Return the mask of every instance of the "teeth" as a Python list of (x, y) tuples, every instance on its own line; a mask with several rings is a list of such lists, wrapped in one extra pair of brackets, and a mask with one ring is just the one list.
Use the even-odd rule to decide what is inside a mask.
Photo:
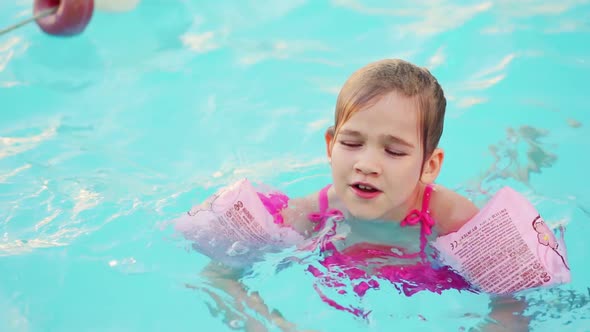
[(359, 188), (363, 190), (373, 190), (374, 188), (368, 186), (362, 185), (358, 185)]

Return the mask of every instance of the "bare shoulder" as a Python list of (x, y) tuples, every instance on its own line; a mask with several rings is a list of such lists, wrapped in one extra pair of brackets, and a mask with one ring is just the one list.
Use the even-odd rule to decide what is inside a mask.
[(290, 199), (288, 207), (281, 212), (284, 220), (285, 224), (289, 225), (295, 229), (299, 233), (307, 237), (311, 234), (314, 226), (308, 218), (309, 213), (317, 212), (319, 208), (318, 203), (318, 192), (306, 196)]
[(436, 230), (439, 235), (443, 235), (457, 231), (468, 221), (480, 211), (470, 200), (454, 191), (439, 185), (435, 185), (435, 191), (432, 196), (430, 205), (432, 215), (436, 222), (435, 227)]

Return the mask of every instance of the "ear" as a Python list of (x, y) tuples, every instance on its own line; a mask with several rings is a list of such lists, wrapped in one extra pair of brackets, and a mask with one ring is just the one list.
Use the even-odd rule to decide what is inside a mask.
[(431, 155), (424, 164), (423, 169), (420, 180), (424, 183), (428, 183), (429, 184), (434, 182), (438, 176), (440, 172), (444, 158), (444, 152), (441, 148), (436, 148)]
[(333, 126), (331, 126), (326, 130), (325, 135), (326, 150), (328, 158), (331, 158), (331, 147), (334, 137), (334, 135), (335, 131)]

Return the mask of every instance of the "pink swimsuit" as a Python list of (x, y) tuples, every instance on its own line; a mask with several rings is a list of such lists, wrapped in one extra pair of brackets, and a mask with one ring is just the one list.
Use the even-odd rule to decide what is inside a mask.
[[(310, 265), (307, 270), (320, 279), (320, 283), (325, 286), (340, 288), (338, 293), (343, 294), (347, 293), (343, 279), (347, 277), (352, 282), (353, 290), (357, 295), (362, 296), (371, 288), (378, 288), (379, 284), (376, 279), (388, 280), (401, 292), (408, 296), (423, 290), (428, 290), (439, 294), (444, 290), (448, 289), (467, 290), (473, 292), (478, 292), (465, 279), (446, 266), (435, 268), (428, 260), (425, 251), (428, 236), (432, 234), (432, 228), (435, 222), (430, 214), (429, 207), (430, 198), (434, 188), (430, 184), (425, 189), (421, 210), (414, 209), (401, 221), (401, 226), (412, 226), (420, 224), (420, 252), (409, 253), (405, 248), (387, 245), (364, 243), (358, 243), (339, 251), (330, 240), (336, 233), (337, 222), (343, 220), (343, 215), (341, 211), (329, 208), (327, 192), (331, 185), (328, 185), (319, 192), (319, 212), (310, 214), (308, 219), (316, 224), (314, 231), (323, 230), (330, 218), (335, 221), (320, 241), (320, 250), (324, 253), (330, 253), (320, 263), (323, 268)], [(363, 317), (369, 314), (358, 308), (343, 306), (325, 296), (321, 291), (318, 285), (314, 285), (315, 289), (326, 303), (340, 310), (344, 310)], [(387, 265), (387, 258), (408, 259), (408, 264)], [(370, 267), (371, 275), (359, 267)], [(419, 257), (419, 262), (414, 261)]]

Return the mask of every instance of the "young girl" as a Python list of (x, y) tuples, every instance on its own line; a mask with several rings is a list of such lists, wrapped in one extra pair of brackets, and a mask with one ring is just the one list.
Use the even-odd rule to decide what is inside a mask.
[(368, 65), (355, 72), (344, 85), (338, 97), (335, 113), (335, 124), (326, 131), (325, 137), (328, 159), (331, 164), (333, 183), (320, 192), (301, 199), (294, 199), (290, 204), (291, 208), (284, 212), (286, 222), (304, 234), (310, 235), (315, 225), (313, 221), (304, 217), (312, 212), (320, 212), (319, 201), (327, 198), (329, 207), (346, 214), (346, 219), (358, 221), (360, 229), (373, 222), (380, 222), (374, 233), (383, 234), (388, 241), (399, 234), (385, 234), (383, 228), (394, 227), (399, 233), (398, 224), (414, 224), (418, 222), (427, 223), (435, 233), (441, 235), (456, 231), (479, 211), (469, 200), (435, 183), (444, 159), (444, 151), (437, 146), (443, 131), (446, 100), (438, 82), (427, 70), (401, 60), (383, 60)]
[[(288, 208), (281, 211), (285, 226), (289, 226), (307, 237), (313, 238), (321, 230), (326, 228), (328, 219), (342, 219), (350, 229), (346, 234), (323, 241), (323, 248), (340, 257), (339, 261), (366, 266), (362, 261), (371, 260), (373, 255), (385, 259), (391, 264), (408, 265), (418, 263), (423, 269), (427, 263), (425, 251), (426, 241), (456, 231), (478, 212), (478, 208), (467, 199), (435, 182), (444, 162), (444, 152), (438, 145), (443, 129), (446, 101), (442, 88), (429, 71), (402, 60), (383, 60), (369, 64), (353, 73), (341, 89), (336, 103), (334, 125), (326, 130), (325, 137), (327, 155), (331, 168), (333, 182), (312, 195), (290, 200)], [(277, 312), (271, 313), (257, 295), (247, 295), (244, 287), (234, 281), (234, 275), (217, 265), (211, 265), (205, 273), (214, 285), (222, 288), (237, 298), (244, 299), (253, 308), (287, 330), (292, 327)], [(391, 281), (401, 276), (381, 266), (377, 269), (366, 268), (359, 273), (376, 273)], [(245, 324), (255, 330), (262, 327), (253, 320), (248, 320)], [(440, 276), (433, 274), (431, 282), (440, 277), (446, 278), (448, 270)], [(455, 284), (456, 288), (469, 288), (463, 284)], [(424, 269), (414, 275), (424, 277)], [(363, 288), (371, 287), (370, 283)]]

